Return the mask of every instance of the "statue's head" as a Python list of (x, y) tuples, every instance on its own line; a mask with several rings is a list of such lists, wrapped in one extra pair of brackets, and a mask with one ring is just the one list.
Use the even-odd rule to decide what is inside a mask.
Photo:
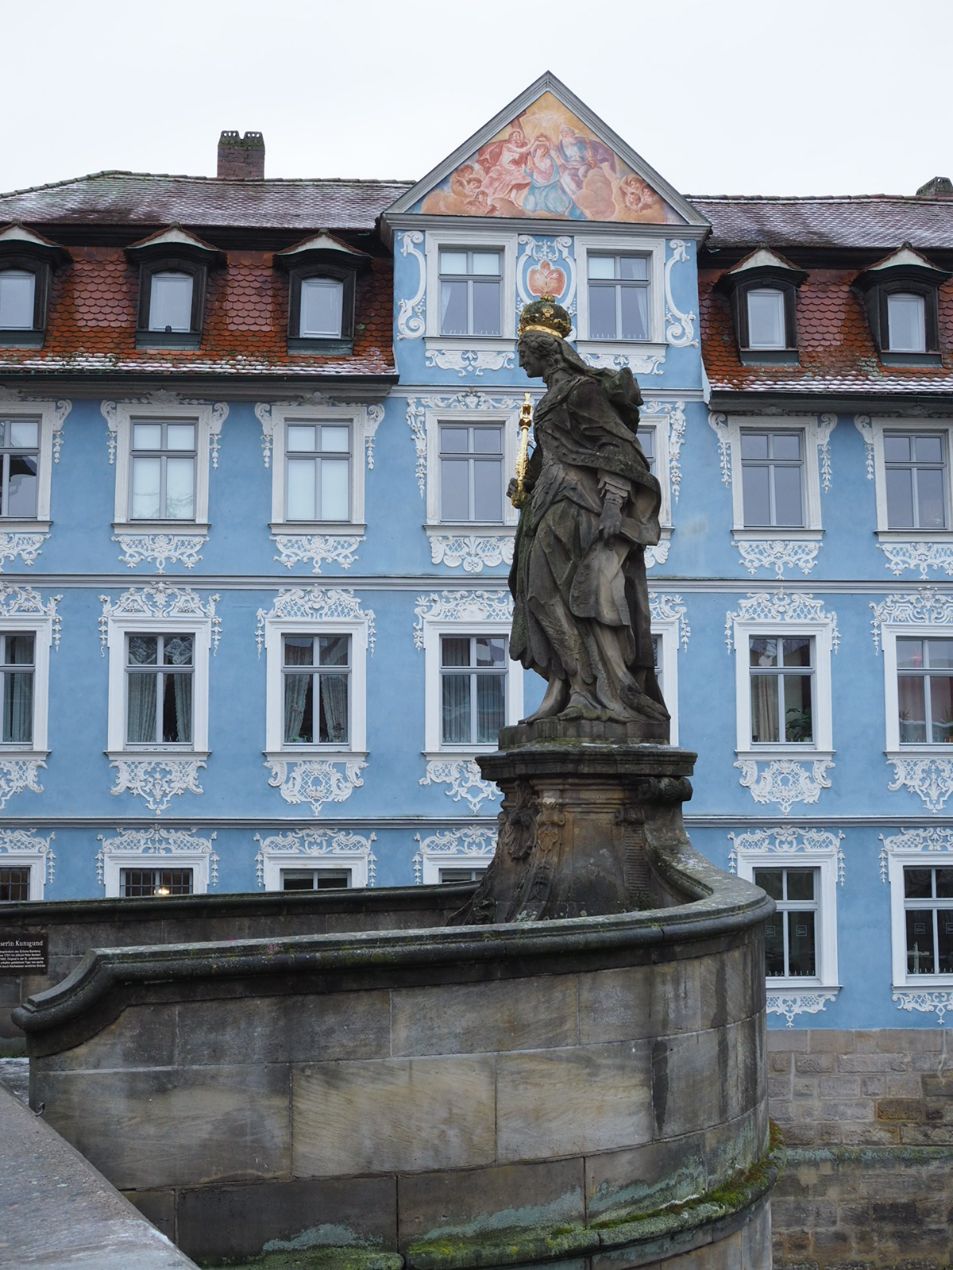
[(554, 362), (563, 362), (565, 350), (572, 351), (565, 339), (571, 328), (571, 320), (567, 311), (550, 295), (544, 295), (540, 299), (527, 304), (522, 311), (518, 328), (519, 338), (518, 347), (520, 364), (531, 378), (541, 377)]
[(524, 307), (520, 316), (518, 332), (520, 337), (529, 332), (539, 331), (563, 339), (568, 337), (572, 324), (568, 311), (557, 303), (553, 295), (544, 295), (539, 299), (531, 302)]

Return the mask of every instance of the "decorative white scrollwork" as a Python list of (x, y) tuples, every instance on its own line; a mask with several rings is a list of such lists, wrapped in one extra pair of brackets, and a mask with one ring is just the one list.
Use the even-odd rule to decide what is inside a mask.
[(668, 243), (671, 253), (666, 260), (664, 268), (664, 283), (666, 307), (666, 342), (673, 347), (698, 346), (699, 342), (694, 333), (696, 317), (694, 310), (684, 313), (679, 310), (674, 300), (671, 282), (671, 274), (676, 264), (686, 262), (688, 258), (686, 243), (679, 239), (672, 239)]
[(471, 574), (482, 572), (485, 567), (513, 563), (514, 534), (496, 535), (457, 535), (431, 534), (429, 538), (433, 563), (441, 563), (449, 567), (463, 567), (464, 571)]
[(421, 885), (423, 878), (423, 868), (425, 861), (435, 858), (465, 858), (487, 863), (493, 856), (496, 845), (496, 828), (465, 825), (459, 828), (440, 831), (426, 836), (414, 835), (419, 848), (413, 859), (415, 882)]
[(727, 486), (732, 484), (730, 427), (727, 414), (718, 412), (708, 412), (708, 422), (716, 437), (719, 449), (719, 464), (722, 483)]
[(649, 596), (650, 612), (652, 622), (674, 621), (677, 625), (678, 639), (683, 648), (687, 648), (691, 633), (691, 628), (687, 618), (687, 611), (681, 595), (652, 591)]
[(882, 630), (885, 625), (892, 624), (942, 626), (953, 625), (953, 595), (930, 588), (924, 588), (915, 592), (900, 593), (889, 596), (882, 602), (869, 604), (873, 614), (871, 622), (874, 645), (879, 651), (882, 641)]
[(918, 796), (930, 812), (939, 814), (953, 790), (953, 759), (934, 756), (908, 757), (888, 756), (888, 763), (893, 767), (894, 777), (888, 785), (888, 790), (895, 791), (904, 788)]
[(0, 617), (32, 617), (50, 621), (51, 641), (54, 648), (59, 648), (61, 635), (62, 621), (57, 611), (58, 605), (62, 599), (61, 594), (44, 601), (38, 591), (29, 586), (0, 583)]
[(870, 415), (860, 414), (854, 417), (854, 425), (863, 438), (865, 449), (866, 478), (873, 481), (875, 474), (875, 453), (872, 421)]
[(930, 826), (913, 830), (901, 830), (898, 834), (886, 836), (880, 835), (882, 846), (879, 858), (880, 877), (883, 884), (887, 884), (889, 879), (889, 860), (891, 856), (900, 853), (937, 853), (953, 855), (953, 829), (939, 826)]
[(212, 845), (218, 834), (213, 831), (208, 838), (197, 836), (195, 831), (174, 830), (156, 825), (143, 830), (129, 829), (119, 832), (114, 837), (98, 834), (98, 841), (102, 844), (96, 856), (97, 880), (102, 886), (105, 882), (106, 863), (109, 859), (117, 857), (170, 857), (186, 855), (204, 857), (208, 863), (209, 886), (217, 886), (219, 878), (218, 872), (219, 858)]
[(426, 324), (425, 316), (426, 264), (424, 254), (418, 249), (425, 239), (421, 231), (406, 231), (399, 234), (399, 249), (400, 255), (417, 261), (418, 275), (417, 288), (412, 297), (400, 299), (398, 303), (397, 326), (398, 339), (418, 339), (424, 335)]
[(289, 831), (267, 836), (253, 835), (260, 848), (255, 858), (258, 886), (264, 888), (266, 884), (265, 872), (267, 863), (277, 857), (305, 862), (310, 858), (347, 857), (360, 859), (367, 871), (367, 886), (374, 887), (376, 880), (376, 857), (371, 848), (377, 836), (374, 832), (365, 837), (352, 832), (307, 829), (299, 831)]
[(333, 563), (346, 570), (352, 567), (356, 560), (358, 550), (364, 541), (364, 537), (348, 536), (275, 534), (271, 538), (277, 549), (275, 558), (289, 570), (297, 564), (308, 564), (314, 574), (320, 574), (322, 564)]
[(279, 791), (282, 798), (291, 805), (309, 804), (315, 816), (319, 815), (324, 803), (340, 803), (348, 799), (356, 788), (363, 786), (362, 772), (367, 765), (365, 759), (356, 757), (292, 759), (274, 757), (266, 759), (265, 766), (270, 772), (268, 784)]
[(41, 862), (45, 882), (48, 886), (53, 882), (55, 874), (55, 854), (51, 845), (55, 838), (55, 834), (51, 833), (46, 837), (39, 836), (37, 830), (0, 830), (0, 856), (12, 856), (33, 857)]
[(841, 844), (844, 837), (843, 833), (803, 827), (784, 826), (775, 828), (727, 834), (732, 844), (728, 858), (729, 873), (736, 874), (738, 858), (749, 852), (763, 852), (787, 855), (832, 856), (837, 862), (837, 880), (840, 885), (844, 885), (846, 864), (844, 851)]
[(172, 799), (187, 793), (201, 795), (205, 792), (199, 784), (199, 773), (206, 765), (205, 759), (200, 758), (157, 755), (156, 756), (112, 759), (111, 765), (115, 770), (115, 786), (109, 791), (114, 797), (126, 792), (143, 799), (151, 811), (158, 815), (167, 809)]
[(207, 424), (211, 462), (213, 467), (217, 469), (220, 453), (220, 432), (230, 410), (226, 402), (190, 398), (167, 389), (161, 389), (140, 397), (124, 399), (120, 401), (101, 401), (100, 409), (107, 425), (107, 452), (110, 465), (116, 462), (118, 434), (121, 422), (128, 417), (129, 411), (134, 408), (155, 409), (167, 405), (195, 408), (201, 422)]
[(583, 355), (585, 362), (598, 369), (618, 370), (628, 368), (636, 375), (661, 375), (664, 370), (665, 354), (629, 352), (624, 353), (618, 352), (602, 353), (586, 351)]
[(0, 532), (0, 572), (2, 572), (5, 563), (14, 560), (19, 557), (26, 566), (34, 565), (48, 535), (43, 533)]
[(646, 569), (650, 569), (656, 565), (666, 563), (670, 549), (670, 538), (664, 533), (658, 544), (648, 544), (645, 548), (644, 560)]
[(207, 535), (175, 534), (134, 535), (114, 534), (111, 540), (121, 546), (122, 562), (130, 568), (146, 563), (154, 564), (160, 574), (164, 573), (168, 564), (177, 563), (190, 570), (201, 562), (201, 552), (208, 540)]
[(512, 599), (508, 591), (500, 589), (496, 591), (482, 590), (478, 591), (446, 590), (419, 595), (415, 607), (414, 646), (421, 651), (424, 647), (424, 623), (428, 621), (467, 622), (497, 622), (503, 624), (511, 623), (513, 614)]
[(308, 394), (300, 394), (292, 398), (284, 398), (279, 402), (257, 402), (254, 409), (262, 429), (261, 442), (263, 463), (266, 468), (270, 467), (273, 453), (275, 428), (281, 423), (286, 410), (312, 407), (318, 410), (330, 408), (352, 410), (356, 418), (362, 421), (365, 456), (368, 469), (374, 469), (374, 448), (376, 433), (384, 416), (384, 407), (379, 403), (350, 402), (328, 394), (316, 391)]
[(418, 781), (421, 786), (441, 784), (447, 784), (446, 796), (455, 801), (466, 801), (475, 814), (485, 800), (499, 796), (498, 788), (492, 783), (484, 780), (475, 761), (470, 758), (443, 759), (428, 759), (425, 776)]
[(409, 397), (406, 401), (406, 420), (412, 434), (416, 453), (416, 476), (420, 495), (424, 496), (426, 492), (427, 468), (427, 433), (426, 418), (428, 410), (490, 412), (513, 411), (518, 407), (519, 399), (511, 395), (491, 395), (476, 389), (467, 389), (454, 393), (443, 393)]
[(775, 539), (753, 540), (736, 540), (734, 544), (738, 551), (742, 565), (752, 575), (759, 569), (774, 570), (779, 581), (783, 579), (785, 568), (798, 569), (807, 576), (815, 566), (820, 545), (818, 542)]
[(375, 615), (373, 611), (362, 609), (359, 601), (351, 590), (340, 588), (326, 588), (313, 586), (281, 589), (270, 610), (259, 609), (257, 613), (256, 630), (256, 640), (259, 657), (264, 647), (266, 622), (270, 620), (293, 619), (326, 622), (338, 620), (366, 622), (368, 631), (368, 647), (373, 655), (376, 644)]
[(900, 1009), (908, 1012), (935, 1013), (940, 1026), (945, 1026), (947, 1013), (953, 1016), (953, 989), (895, 989), (892, 994), (892, 1002)]
[(830, 626), (832, 651), (838, 652), (840, 639), (836, 613), (825, 612), (823, 601), (815, 598), (809, 593), (786, 592), (779, 590), (775, 592), (762, 592), (749, 595), (741, 600), (738, 609), (726, 614), (725, 637), (728, 650), (732, 651), (734, 647), (734, 622), (768, 621), (784, 625), (807, 623)]
[(838, 421), (838, 415), (830, 413), (825, 413), (818, 416), (816, 427), (816, 439), (821, 487), (826, 492), (830, 491), (832, 484), (832, 473), (830, 451), (830, 436)]
[(839, 989), (810, 989), (800, 990), (767, 988), (766, 1014), (784, 1016), (788, 1029), (793, 1027), (795, 1017), (801, 1014), (816, 1014), (825, 1010), (828, 1005), (837, 998)]
[(740, 784), (749, 790), (755, 802), (761, 804), (776, 803), (786, 816), (795, 803), (815, 804), (818, 800), (821, 790), (830, 788), (831, 784), (828, 773), (834, 764), (830, 758), (820, 758), (802, 762), (791, 759), (774, 758), (763, 761), (743, 757), (733, 764), (741, 771)]
[(385, 409), (382, 404), (376, 403), (365, 406), (364, 440), (366, 465), (369, 470), (373, 470), (375, 463), (375, 442), (377, 431), (384, 417)]
[(215, 610), (221, 597), (214, 593), (204, 602), (195, 588), (177, 587), (161, 581), (154, 586), (132, 588), (122, 593), (115, 601), (102, 594), (99, 598), (103, 607), (99, 622), (101, 655), (106, 656), (110, 619), (130, 617), (159, 618), (183, 618), (209, 620), (212, 651), (217, 653), (221, 635), (221, 621)]
[(667, 447), (668, 463), (668, 473), (672, 494), (672, 501), (678, 503), (682, 474), (680, 464), (680, 455), (685, 436), (686, 424), (685, 403), (680, 400), (670, 401), (662, 399), (646, 400), (640, 410), (641, 417), (647, 421), (658, 420), (667, 421), (668, 429)]
[(517, 240), (521, 251), (516, 265), (517, 291), (517, 319), (522, 306), (549, 294), (566, 309), (573, 320), (576, 313), (576, 285), (577, 271), (575, 259), (571, 253), (572, 241), (570, 236), (542, 237), (522, 233)]
[(39, 774), (41, 769), (46, 767), (45, 760), (33, 757), (16, 758), (4, 757), (0, 759), (0, 808), (4, 807), (9, 800), (17, 794), (27, 790), (38, 794), (43, 792), (43, 787), (39, 782)]
[(930, 570), (940, 570), (949, 576), (953, 575), (953, 544), (943, 543), (909, 542), (892, 542), (882, 541), (877, 544), (885, 556), (888, 570), (896, 576), (908, 571), (919, 571), (921, 579), (928, 580)]
[(485, 371), (497, 371), (513, 368), (515, 352), (502, 350), (459, 349), (454, 347), (428, 347), (426, 351), (426, 366), (434, 368), (455, 372), (462, 378), (470, 374), (481, 377)]

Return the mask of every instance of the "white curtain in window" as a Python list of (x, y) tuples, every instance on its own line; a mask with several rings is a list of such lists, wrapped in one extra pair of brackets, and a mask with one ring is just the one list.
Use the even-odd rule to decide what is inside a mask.
[(156, 728), (157, 676), (153, 674), (130, 674), (128, 678), (128, 706), (127, 737), (130, 742), (139, 742), (150, 743), (156, 741)]
[(344, 674), (321, 675), (321, 708), (327, 730), (322, 729), (321, 739), (333, 742), (343, 742), (348, 740), (348, 707), (347, 678)]

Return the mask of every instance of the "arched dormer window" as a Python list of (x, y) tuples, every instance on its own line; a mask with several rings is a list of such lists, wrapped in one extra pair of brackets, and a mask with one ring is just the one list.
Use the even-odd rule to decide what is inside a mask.
[(938, 293), (940, 285), (952, 276), (949, 272), (939, 269), (906, 242), (900, 249), (866, 269), (855, 280), (854, 287), (865, 303), (870, 329), (884, 365), (940, 364), (938, 334)]
[(275, 265), (287, 271), (289, 278), (288, 348), (290, 352), (333, 353), (350, 353), (353, 349), (356, 280), (358, 273), (369, 267), (370, 259), (364, 252), (323, 230), (317, 235), (274, 255)]
[(797, 290), (807, 275), (780, 255), (766, 248), (759, 248), (725, 273), (717, 285), (731, 300), (736, 335), (740, 357), (743, 363), (798, 362), (796, 318)]
[(197, 348), (201, 342), (208, 271), (225, 262), (223, 253), (179, 226), (172, 226), (126, 248), (126, 255), (139, 264), (140, 278), (136, 339), (137, 347), (164, 347)]
[(0, 345), (40, 347), (44, 340), (51, 272), (54, 267), (68, 260), (70, 256), (64, 249), (20, 225), (10, 225), (0, 232)]

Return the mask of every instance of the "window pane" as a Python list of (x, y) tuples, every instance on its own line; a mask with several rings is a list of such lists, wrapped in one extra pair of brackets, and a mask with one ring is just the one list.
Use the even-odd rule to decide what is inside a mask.
[(467, 255), (466, 251), (441, 250), (439, 255), (440, 265), (440, 273), (445, 274), (467, 274)]
[(130, 635), (128, 643), (128, 659), (130, 665), (156, 665), (158, 661), (158, 637), (141, 635)]
[(810, 636), (796, 637), (787, 636), (781, 641), (783, 662), (784, 666), (810, 666), (812, 662), (812, 656), (813, 640)]
[(127, 740), (131, 743), (154, 743), (156, 739), (156, 700), (158, 675), (137, 673), (128, 673), (127, 682)]
[(333, 635), (331, 636), (320, 636), (318, 641), (319, 649), (319, 661), (322, 666), (347, 666), (349, 661), (349, 653), (350, 637), (346, 635)]
[(939, 867), (935, 870), (936, 886), (936, 896), (943, 898), (948, 898), (953, 897), (953, 868), (945, 867)]
[(3, 663), (7, 665), (32, 665), (34, 653), (34, 638), (32, 634), (8, 634), (3, 641)]
[(505, 676), (494, 674), (477, 676), (477, 731), (476, 742), (481, 743), (495, 742), (504, 723), (504, 698)]
[(441, 519), (446, 521), (451, 520), (466, 520), (470, 518), (469, 474), (470, 468), (467, 460), (455, 460), (441, 459)]
[(337, 870), (327, 869), (320, 869), (315, 871), (315, 889), (319, 890), (334, 889), (348, 889), (351, 885), (351, 871), (346, 869)]
[(753, 349), (782, 349), (786, 347), (784, 312), (784, 296), (781, 291), (774, 289), (758, 289), (748, 291), (747, 296), (748, 328), (749, 337), (748, 346)]
[(941, 974), (953, 973), (953, 909), (938, 909), (937, 914), (938, 940), (938, 961), (937, 972)]
[(35, 301), (35, 276), (31, 271), (5, 270), (0, 273), (0, 329), (28, 330), (33, 329)]
[(506, 640), (502, 638), (477, 637), (475, 641), (476, 651), (476, 666), (481, 667), (505, 667), (506, 661)]
[(133, 427), (133, 448), (137, 450), (158, 450), (162, 448), (162, 424), (136, 423)]
[(778, 648), (779, 642), (777, 638), (769, 637), (752, 637), (750, 640), (749, 651), (750, 665), (761, 667), (772, 667), (778, 665)]
[(797, 433), (789, 433), (779, 432), (768, 435), (772, 457), (777, 460), (792, 461), (799, 461), (801, 456), (801, 435)]
[(442, 713), (441, 736), (443, 744), (471, 743), (470, 691), (471, 676), (460, 674), (443, 674), (441, 683), (442, 699)]
[(348, 459), (323, 459), (320, 466), (321, 495), (320, 518), (324, 520), (348, 520), (350, 512), (349, 487), (349, 475), (350, 465)]
[(467, 310), (467, 283), (463, 281), (445, 281), (441, 281), (441, 333), (445, 335), (463, 335), (468, 333), (467, 326), (468, 321)]
[(768, 458), (768, 435), (764, 433), (758, 433), (747, 430), (741, 430), (741, 453), (742, 459), (752, 459), (756, 460)]
[(468, 449), (468, 429), (464, 427), (455, 427), (447, 425), (440, 425), (440, 447), (443, 452), (452, 453), (466, 453)]
[(783, 913), (775, 912), (765, 925), (765, 973), (767, 977), (783, 977), (785, 973), (783, 937)]
[(473, 451), (477, 453), (490, 454), (500, 454), (502, 450), (502, 429), (498, 427), (475, 427), (473, 431)]
[(166, 430), (166, 445), (169, 450), (195, 450), (195, 426), (191, 424), (168, 424)]
[(615, 277), (616, 262), (614, 257), (610, 256), (590, 254), (588, 258), (588, 278), (593, 279), (611, 279)]
[(161, 458), (135, 457), (132, 463), (132, 484), (131, 515), (133, 519), (155, 519), (161, 517)]
[(932, 894), (932, 870), (928, 868), (906, 867), (904, 871), (904, 898), (930, 898)]
[(770, 501), (770, 468), (766, 465), (742, 464), (742, 491), (744, 515), (744, 525), (749, 526), (765, 526), (771, 524)]
[(788, 915), (789, 945), (789, 975), (794, 976), (814, 976), (816, 972), (815, 929), (815, 914), (811, 911), (790, 911)]
[(787, 900), (809, 901), (814, 899), (815, 889), (815, 878), (816, 870), (811, 868), (790, 868), (786, 870), (787, 876)]
[(500, 252), (474, 251), (471, 253), (471, 270), (473, 274), (483, 275), (492, 274), (500, 274)]
[(771, 743), (780, 741), (778, 713), (778, 692), (777, 677), (773, 675), (752, 675), (751, 680), (751, 711), (752, 741), (759, 743)]
[(284, 679), (284, 743), (289, 744), (310, 744), (314, 741), (313, 722), (313, 676), (309, 674), (285, 674)]
[(179, 636), (166, 636), (163, 641), (163, 664), (169, 666), (186, 666), (192, 664), (193, 638), (190, 634)]
[(896, 293), (887, 296), (888, 338), (888, 348), (893, 351), (925, 352), (925, 303), (922, 296), (902, 293)]
[(785, 729), (785, 741), (795, 743), (805, 743), (813, 740), (811, 679), (810, 675), (785, 675), (784, 680)]
[(918, 462), (927, 463), (943, 463), (943, 446), (942, 437), (937, 434), (922, 434), (912, 438), (913, 451)]
[(629, 340), (646, 340), (648, 336), (648, 290), (643, 287), (622, 287), (621, 292), (621, 338)]
[(927, 639), (926, 647), (930, 668), (935, 669), (953, 668), (953, 640), (943, 639)]
[(502, 464), (500, 460), (474, 460), (473, 465), (474, 487), (474, 520), (490, 522), (502, 520)]
[(486, 282), (472, 282), (473, 335), (494, 336), (501, 334), (501, 285), (498, 281)]
[(908, 528), (914, 526), (913, 473), (911, 468), (886, 467), (885, 474), (888, 528)]
[(193, 457), (171, 458), (166, 459), (166, 497), (165, 516), (170, 519), (194, 519), (194, 471), (195, 461)]
[(13, 447), (21, 447), (25, 449), (32, 449), (37, 448), (39, 440), (39, 428), (36, 422), (19, 420), (8, 422), (8, 444)]
[(946, 523), (944, 490), (945, 474), (941, 468), (918, 468), (917, 473), (917, 501), (918, 527), (926, 529), (943, 529)]
[(620, 256), (618, 260), (619, 278), (625, 280), (648, 280), (648, 259), (643, 256)]
[(320, 674), (320, 725), (319, 738), (322, 743), (346, 744), (348, 738), (348, 678), (346, 674)]
[(317, 514), (315, 482), (316, 467), (315, 460), (307, 459), (289, 459), (287, 467), (286, 514), (288, 519), (309, 520), (316, 519)]
[(801, 487), (801, 465), (774, 466), (775, 492), (775, 515), (774, 524), (782, 526), (803, 526), (803, 517)]
[(589, 286), (589, 337), (596, 340), (617, 338), (616, 315), (616, 288), (611, 286)]
[(899, 675), (898, 682), (899, 737), (902, 744), (926, 741), (926, 719), (924, 689), (926, 680), (920, 676)]
[(935, 972), (932, 912), (928, 910), (906, 912), (907, 966), (908, 974), (931, 974)]
[(163, 741), (169, 743), (186, 743), (191, 741), (192, 729), (192, 674), (174, 673), (167, 673), (162, 676), (163, 682)]
[(911, 438), (908, 434), (896, 433), (884, 433), (883, 440), (885, 461), (890, 462), (909, 462), (911, 458)]
[(152, 274), (149, 313), (149, 330), (188, 332), (191, 328), (193, 279), (191, 275), (177, 272), (164, 272)]
[(33, 671), (19, 672), (6, 671), (3, 676), (3, 707), (2, 738), (4, 742), (24, 744), (32, 742), (33, 706)]
[(931, 740), (935, 743), (948, 743), (953, 741), (953, 677), (941, 675), (930, 675), (930, 697), (931, 701), (932, 735)]
[(485, 873), (485, 868), (441, 867), (438, 871), (439, 882), (443, 884), (469, 882), (478, 880)]
[(31, 871), (29, 867), (0, 867), (0, 902), (12, 902), (28, 900), (30, 896), (30, 875)]
[(302, 281), (300, 291), (300, 314), (299, 337), (340, 337), (342, 329), (343, 283), (337, 280), (324, 278), (310, 278)]
[(7, 503), (2, 512), (12, 517), (35, 517), (37, 507), (37, 476), (38, 464), (35, 456), (20, 455), (12, 454), (9, 459), (9, 478)]
[(316, 870), (286, 870), (282, 869), (280, 873), (280, 890), (285, 891), (311, 891), (317, 889), (315, 884)]
[(320, 442), (321, 450), (325, 452), (347, 453), (350, 449), (350, 429), (346, 426), (323, 425), (320, 430)]
[(441, 664), (445, 667), (458, 667), (470, 665), (470, 639), (466, 637), (448, 637), (441, 638)]
[(649, 467), (654, 472), (655, 456), (655, 427), (639, 428), (638, 440)]
[(922, 668), (924, 664), (924, 641), (919, 639), (903, 638), (898, 638), (896, 642), (897, 660), (898, 667), (905, 668)]
[(754, 883), (763, 889), (770, 898), (780, 901), (783, 897), (783, 869), (757, 868), (753, 872)]
[(288, 451), (306, 451), (313, 452), (316, 448), (316, 427), (312, 425), (290, 425), (287, 430), (287, 438), (286, 447)]
[(314, 641), (312, 636), (289, 636), (284, 637), (283, 643), (284, 659), (284, 664), (293, 666), (302, 665), (312, 665), (314, 661)]

